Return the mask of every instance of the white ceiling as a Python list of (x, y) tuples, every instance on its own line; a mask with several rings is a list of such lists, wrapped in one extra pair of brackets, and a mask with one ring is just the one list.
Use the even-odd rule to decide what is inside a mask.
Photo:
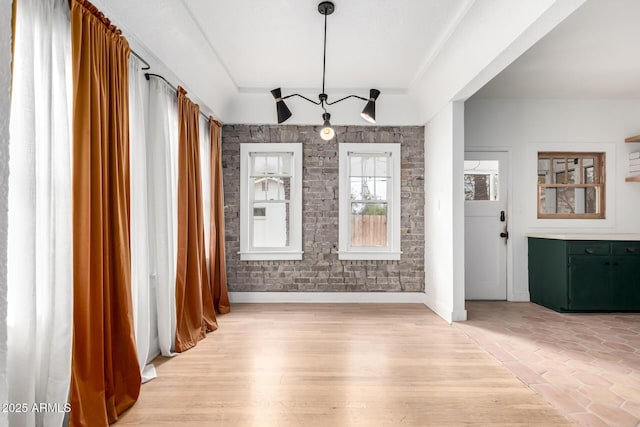
[[(336, 10), (328, 19), (326, 91), (331, 101), (347, 94), (367, 95), (370, 87), (383, 91), (377, 106), (378, 125), (420, 125), (429, 120), (449, 102), (468, 98), (574, 11), (586, 0), (335, 0)], [(296, 92), (315, 99), (321, 90), (323, 26), (324, 18), (317, 10), (318, 0), (93, 0), (94, 4), (121, 29), (135, 51), (151, 63), (151, 72), (163, 75), (173, 84), (185, 87), (194, 101), (200, 104), (203, 111), (229, 123), (275, 123), (275, 106), (269, 90), (281, 86), (284, 95)], [(361, 101), (351, 100), (331, 107), (332, 124), (366, 124), (360, 119)], [(289, 100), (294, 114), (287, 124), (316, 124), (321, 116), (318, 107), (295, 98)], [(640, 0), (588, 0), (597, 3), (614, 3), (619, 10), (635, 2), (640, 6)], [(519, 80), (503, 91), (522, 90)], [(491, 83), (496, 94), (500, 93), (500, 78)], [(572, 38), (572, 30), (559, 40), (562, 45)], [(487, 88), (484, 96), (492, 96)]]
[(474, 95), (480, 98), (541, 98), (598, 99), (640, 99), (640, 35), (637, 22), (640, 15), (640, 0), (589, 0)]
[[(406, 90), (414, 80), (425, 62), (434, 54), (466, 8), (467, 0), (350, 0), (336, 2), (335, 12), (327, 17), (327, 70), (326, 83), (328, 89), (379, 88), (383, 90)], [(317, 10), (318, 0), (272, 0), (268, 1), (242, 0), (191, 0), (184, 2), (236, 84), (240, 89), (262, 91), (266, 88), (282, 87), (293, 88), (314, 88), (320, 93), (322, 78), (322, 56), (324, 17)]]

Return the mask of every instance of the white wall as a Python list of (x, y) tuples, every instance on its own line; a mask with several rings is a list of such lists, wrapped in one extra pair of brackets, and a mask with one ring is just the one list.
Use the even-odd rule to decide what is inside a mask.
[(448, 322), (467, 319), (464, 307), (464, 195), (463, 186), (464, 152), (464, 103), (450, 103), (427, 124), (425, 134), (425, 241), (429, 243), (425, 244), (425, 289), (427, 305)]
[(482, 87), (580, 6), (586, 0), (484, 0), (471, 2), (470, 7), (453, 33), (443, 44), (440, 51), (410, 90), (410, 94), (416, 97), (419, 107), (421, 120), (430, 120), (447, 103), (451, 101), (465, 100)]
[[(6, 322), (7, 310), (7, 221), (8, 195), (9, 153), (9, 117), (10, 105), (9, 101), (11, 73), (10, 69), (11, 53), (11, 0), (0, 0), (0, 402), (7, 402), (6, 369), (7, 343), (7, 326)], [(0, 412), (0, 426), (8, 425), (6, 414)]]
[[(510, 232), (513, 247), (513, 300), (529, 300), (526, 232), (586, 232), (601, 233), (640, 232), (640, 221), (637, 216), (640, 211), (640, 183), (625, 182), (627, 163), (627, 153), (640, 150), (640, 144), (624, 144), (624, 137), (640, 134), (640, 100), (617, 101), (599, 100), (516, 100), (472, 99), (465, 103), (465, 149), (471, 150), (475, 147), (511, 148), (512, 155), (511, 204), (513, 208), (509, 218)], [(606, 220), (537, 220), (537, 151), (606, 151)]]

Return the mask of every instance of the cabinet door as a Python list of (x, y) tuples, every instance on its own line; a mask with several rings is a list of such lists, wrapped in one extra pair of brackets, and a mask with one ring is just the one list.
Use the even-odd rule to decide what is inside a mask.
[(569, 256), (569, 308), (572, 310), (605, 310), (610, 309), (611, 301), (610, 279), (611, 261), (610, 256), (592, 255), (576, 255), (574, 256)]
[(611, 277), (612, 307), (613, 310), (640, 310), (640, 255), (631, 255), (627, 256), (614, 256), (611, 260)]

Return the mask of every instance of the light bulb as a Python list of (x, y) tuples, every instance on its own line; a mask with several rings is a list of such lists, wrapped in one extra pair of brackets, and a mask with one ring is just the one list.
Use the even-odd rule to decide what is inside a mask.
[(322, 128), (320, 132), (320, 137), (324, 140), (328, 141), (332, 139), (335, 135), (335, 132), (331, 125), (330, 121), (330, 117), (331, 117), (329, 113), (325, 112), (322, 116), (323, 120), (324, 120)]
[(328, 141), (335, 137), (335, 132), (333, 128), (329, 126), (325, 126), (320, 130), (320, 135), (322, 139)]

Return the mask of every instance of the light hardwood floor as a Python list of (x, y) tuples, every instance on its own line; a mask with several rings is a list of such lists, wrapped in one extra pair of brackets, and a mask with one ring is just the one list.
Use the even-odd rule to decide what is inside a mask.
[(373, 426), (399, 425), (440, 426), (479, 425), (492, 426), (561, 426), (572, 425), (565, 418), (459, 330), (445, 323), (423, 305), (395, 304), (235, 304), (230, 314), (219, 317), (220, 328), (192, 349), (173, 359), (157, 358), (158, 378), (142, 386), (139, 402), (123, 415), (116, 425), (174, 426), (341, 426), (350, 425)]

